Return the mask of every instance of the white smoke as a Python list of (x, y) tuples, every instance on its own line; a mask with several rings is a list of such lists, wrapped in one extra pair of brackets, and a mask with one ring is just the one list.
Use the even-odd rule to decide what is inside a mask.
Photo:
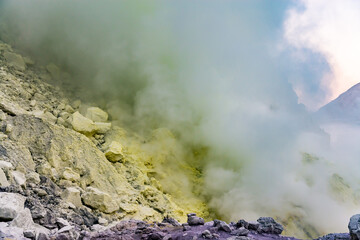
[[(294, 91), (286, 71), (289, 65), (296, 62), (284, 62), (278, 49), (283, 37), (281, 21), (275, 22), (268, 13), (268, 8), (271, 4), (264, 1), (196, 2), (169, 2), (165, 4), (148, 4), (145, 12), (140, 1), (130, 5), (125, 2), (104, 4), (94, 1), (85, 2), (89, 9), (76, 2), (69, 2), (54, 5), (43, 2), (9, 1), (7, 11), (15, 30), (19, 28), (17, 43), (44, 57), (55, 58), (80, 76), (79, 80), (85, 90), (96, 92), (128, 96), (120, 99), (131, 106), (132, 115), (131, 121), (142, 128), (153, 127), (153, 122), (177, 131), (183, 142), (208, 147), (209, 151), (203, 167), (205, 181), (203, 193), (210, 199), (209, 204), (225, 220), (237, 220), (241, 218), (252, 220), (265, 215), (279, 217), (284, 220), (295, 215), (301, 218), (303, 222), (312, 224), (319, 232), (345, 231), (347, 222), (354, 209), (349, 210), (346, 202), (340, 203), (329, 194), (329, 180), (339, 164), (332, 168), (330, 163), (342, 154), (341, 150), (334, 157), (329, 154), (329, 136), (316, 125), (303, 105), (298, 103), (298, 99), (309, 108), (314, 109), (330, 99), (352, 83), (358, 75), (346, 65), (354, 66), (357, 55), (344, 54), (338, 48), (331, 48), (339, 42), (347, 46), (360, 41), (348, 42), (352, 35), (343, 29), (343, 37), (330, 27), (345, 24), (343, 10), (331, 10), (341, 3), (330, 2), (321, 6), (322, 1), (303, 1), (302, 10), (297, 6), (290, 10), (285, 23), (285, 36), (288, 42), (300, 49), (295, 56), (300, 56), (304, 47), (325, 55), (332, 69), (330, 77), (324, 77), (321, 84), (326, 97), (315, 95), (304, 91), (306, 83), (297, 80)], [(320, 159), (310, 164), (302, 163), (303, 152), (316, 155)], [(330, 19), (340, 19), (338, 24), (325, 22), (333, 11), (336, 16)], [(342, 75), (351, 76), (344, 84), (339, 80)], [(341, 9), (350, 9), (352, 2), (347, 1)], [(127, 73), (135, 64), (135, 72)], [(356, 17), (354, 8), (349, 15)], [(349, 172), (345, 169), (342, 174)], [(93, 81), (93, 85), (87, 83)]]

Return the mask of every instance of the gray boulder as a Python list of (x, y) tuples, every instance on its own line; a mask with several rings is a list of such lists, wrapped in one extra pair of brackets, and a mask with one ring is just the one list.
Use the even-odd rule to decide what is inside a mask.
[(248, 235), (250, 231), (247, 229), (243, 227), (239, 227), (241, 228), (235, 230), (231, 232), (232, 235), (241, 236), (246, 236)]
[(230, 227), (226, 222), (215, 219), (214, 222), (214, 227), (216, 227), (220, 230), (227, 232), (231, 232), (231, 228)]
[(22, 211), (24, 208), (25, 197), (19, 194), (13, 193), (1, 192), (0, 195), (0, 219), (3, 220), (12, 220), (17, 216), (18, 212)]
[(252, 230), (258, 231), (259, 227), (260, 227), (260, 223), (258, 222), (246, 222), (248, 223), (247, 228), (247, 229)]
[(350, 234), (351, 239), (354, 240), (359, 240), (360, 238), (360, 214), (355, 214), (357, 215), (353, 215), (350, 219), (350, 223), (349, 221), (348, 227)]
[(276, 234), (277, 235), (281, 234), (284, 229), (283, 229), (282, 225), (276, 222), (273, 218), (269, 217), (262, 217), (257, 220), (257, 221), (260, 225), (257, 231), (260, 233)]
[(208, 239), (212, 239), (213, 237), (213, 236), (209, 230), (204, 230), (206, 231), (203, 231), (201, 235), (202, 235), (203, 238)]
[(27, 229), (31, 228), (34, 224), (31, 214), (30, 210), (27, 208), (25, 208), (17, 213), (17, 215), (10, 224), (9, 226), (14, 227), (24, 228)]
[(246, 221), (242, 219), (240, 220), (236, 223), (236, 227), (241, 228), (239, 227), (244, 227), (245, 229), (249, 229), (249, 223)]
[(191, 226), (202, 225), (204, 225), (205, 222), (203, 218), (199, 217), (197, 217), (195, 213), (191, 213), (187, 215), (188, 217), (187, 223)]

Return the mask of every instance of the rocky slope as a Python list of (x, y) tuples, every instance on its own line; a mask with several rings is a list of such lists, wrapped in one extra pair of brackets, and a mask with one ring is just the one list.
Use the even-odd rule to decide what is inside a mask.
[[(168, 129), (156, 129), (148, 139), (126, 133), (125, 129), (113, 125), (109, 120), (108, 113), (97, 107), (84, 104), (80, 101), (66, 98), (61, 88), (47, 83), (59, 79), (60, 69), (52, 63), (45, 67), (37, 66), (32, 60), (17, 53), (8, 44), (0, 43), (0, 186), (2, 192), (21, 194), (16, 196), (25, 201), (20, 195), (26, 197), (25, 208), (26, 212), (25, 216), (31, 224), (30, 230), (39, 229), (57, 230), (58, 226), (56, 219), (60, 217), (66, 219), (76, 226), (78, 230), (89, 230), (94, 223), (105, 223), (121, 219), (135, 219), (153, 221), (160, 221), (166, 216), (185, 221), (187, 212), (195, 212), (204, 217), (209, 213), (200, 197), (186, 198), (191, 193), (183, 192), (165, 192), (160, 181), (172, 172), (166, 172), (161, 176), (156, 176), (154, 169), (158, 166), (168, 164), (173, 161), (177, 151), (176, 139)], [(173, 148), (164, 150), (161, 146), (162, 141), (174, 141)], [(190, 169), (184, 179), (191, 182), (193, 172), (189, 166), (181, 166)], [(177, 189), (182, 189), (180, 183)], [(21, 223), (16, 227), (23, 227)]]
[(356, 124), (360, 124), (360, 82), (349, 89), (334, 100), (324, 106), (316, 112), (316, 117), (323, 122), (339, 122)]

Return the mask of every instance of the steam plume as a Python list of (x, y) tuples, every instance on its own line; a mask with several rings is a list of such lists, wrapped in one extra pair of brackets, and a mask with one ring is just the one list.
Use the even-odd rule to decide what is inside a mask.
[[(69, 78), (72, 94), (98, 103), (111, 110), (115, 105), (121, 112), (110, 111), (113, 119), (140, 132), (159, 127), (166, 127), (174, 131), (181, 144), (181, 152), (191, 152), (193, 146), (201, 146), (205, 150), (200, 162), (192, 163), (201, 169), (204, 177), (204, 187), (201, 194), (208, 199), (208, 203), (224, 220), (253, 219), (266, 215), (278, 217), (284, 221), (290, 216), (301, 217), (305, 223), (313, 224), (319, 232), (344, 230), (348, 219), (355, 207), (347, 202), (339, 203), (329, 192), (329, 180), (335, 171), (328, 163), (340, 156), (344, 152), (339, 150), (335, 156), (329, 155), (329, 137), (312, 119), (311, 115), (298, 100), (309, 108), (320, 105), (315, 100), (327, 101), (353, 83), (357, 75), (353, 71), (346, 72), (346, 64), (338, 61), (328, 61), (336, 77), (327, 78), (336, 83), (336, 87), (321, 89), (318, 99), (301, 90), (301, 82), (295, 87), (296, 93), (288, 79), (290, 74), (286, 67), (298, 61), (287, 51), (279, 52), (279, 46), (282, 42), (282, 23), (287, 5), (280, 0), (276, 8), (281, 13), (275, 17), (268, 14), (268, 8), (274, 6), (263, 1), (197, 2), (164, 2), (146, 3), (138, 1), (127, 2), (69, 1), (56, 2), (36, 1), (6, 1), (2, 7), (3, 27), (2, 38), (7, 39), (45, 63), (54, 62), (70, 74)], [(306, 33), (298, 40), (293, 37), (309, 23), (303, 19), (323, 6), (305, 1), (306, 11), (290, 10), (285, 27), (285, 35), (288, 41), (297, 47), (306, 46), (325, 54), (326, 59), (336, 59), (338, 53), (325, 44), (320, 25), (310, 29), (315, 31), (320, 42), (309, 40), (308, 36), (313, 35), (313, 31)], [(351, 78), (345, 83), (339, 81), (341, 74), (348, 74)], [(353, 57), (344, 56), (346, 61), (353, 62)], [(304, 153), (315, 154), (314, 160)], [(352, 150), (350, 163), (355, 159)], [(171, 141), (164, 143), (175, 144)]]

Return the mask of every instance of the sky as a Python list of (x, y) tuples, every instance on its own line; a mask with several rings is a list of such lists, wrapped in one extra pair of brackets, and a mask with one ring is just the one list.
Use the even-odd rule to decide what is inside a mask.
[[(358, 29), (354, 26), (360, 21), (359, 13), (360, 5), (358, 1), (351, 0), (343, 1), (324, 1), (320, 0), (316, 1), (303, 0), (295, 3), (287, 9), (287, 17), (284, 23), (284, 36), (288, 43), (295, 51), (299, 51), (295, 56), (300, 60), (313, 62), (316, 70), (321, 71), (321, 64), (325, 67), (322, 72), (323, 76), (316, 81), (309, 80), (305, 81), (294, 81), (294, 88), (298, 95), (300, 102), (304, 103), (310, 109), (315, 109), (335, 98), (340, 94), (359, 82), (359, 71), (357, 65), (358, 58), (360, 51), (358, 44), (356, 44), (360, 38)], [(310, 50), (310, 57), (303, 51)]]

